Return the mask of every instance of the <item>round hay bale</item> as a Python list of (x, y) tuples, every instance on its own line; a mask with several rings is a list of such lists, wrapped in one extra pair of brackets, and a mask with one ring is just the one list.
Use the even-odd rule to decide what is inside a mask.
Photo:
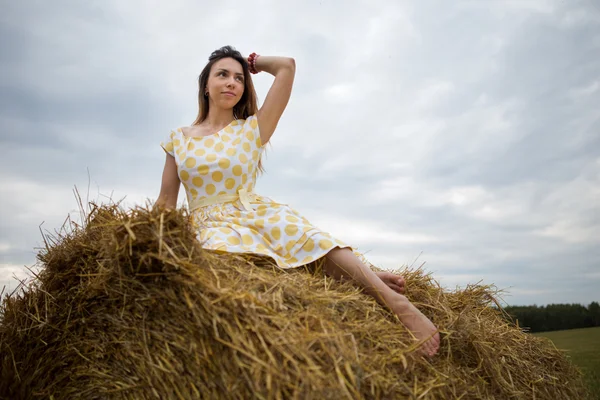
[(439, 354), (430, 360), (419, 356), (410, 333), (391, 314), (350, 282), (337, 282), (325, 276), (317, 263), (294, 270), (281, 270), (268, 260), (236, 254), (210, 252), (201, 248), (185, 209), (169, 211), (145, 207), (123, 210), (116, 205), (93, 205), (84, 225), (46, 239), (46, 248), (37, 255), (42, 268), (35, 278), (3, 300), (0, 317), (0, 397), (14, 399), (48, 398), (59, 399), (179, 399), (202, 398), (324, 399), (395, 398), (444, 399), (578, 399), (586, 396), (580, 372), (547, 340), (530, 335), (506, 321), (497, 305), (494, 287), (477, 285), (454, 291), (445, 290), (420, 269), (397, 271), (407, 278), (407, 296), (441, 329), (442, 342)]

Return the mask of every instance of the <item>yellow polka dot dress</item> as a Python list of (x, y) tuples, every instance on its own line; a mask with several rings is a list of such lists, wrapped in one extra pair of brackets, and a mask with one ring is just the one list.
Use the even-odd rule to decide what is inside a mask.
[[(249, 207), (240, 199), (191, 208), (193, 221), (198, 230), (198, 239), (204, 248), (228, 252), (251, 253), (269, 256), (282, 268), (292, 268), (307, 264), (320, 258), (336, 247), (349, 247), (366, 265), (371, 266), (361, 253), (316, 227), (288, 205), (278, 203), (267, 197), (253, 194)], [(236, 119), (216, 134), (200, 137), (189, 137), (184, 135), (181, 128), (171, 131), (169, 136), (161, 143), (161, 147), (176, 160), (179, 177), (184, 186), (189, 206), (206, 200), (229, 195), (239, 196), (241, 192), (253, 193), (257, 175), (257, 167), (263, 151), (256, 114), (245, 119)]]

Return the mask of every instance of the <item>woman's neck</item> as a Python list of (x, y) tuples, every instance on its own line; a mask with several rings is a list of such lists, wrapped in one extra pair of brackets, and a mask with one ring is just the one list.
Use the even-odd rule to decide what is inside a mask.
[(214, 109), (210, 109), (207, 117), (205, 121), (209, 126), (214, 128), (228, 125), (234, 118), (232, 109), (225, 110), (225, 109), (216, 110)]

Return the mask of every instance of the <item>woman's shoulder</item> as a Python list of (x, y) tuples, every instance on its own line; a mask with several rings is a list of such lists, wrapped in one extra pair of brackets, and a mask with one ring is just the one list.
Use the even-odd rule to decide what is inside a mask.
[(177, 127), (170, 129), (167, 135), (168, 139), (168, 141), (170, 141), (176, 146), (178, 146), (182, 140), (182, 135), (183, 135), (181, 127)]
[(169, 129), (169, 130), (167, 134), (172, 138), (179, 134), (181, 134), (184, 127), (178, 127), (180, 126)]
[(173, 140), (182, 141), (186, 138), (192, 136), (194, 136), (189, 133), (193, 131), (193, 130), (191, 126), (178, 126), (171, 129), (170, 133), (171, 137)]

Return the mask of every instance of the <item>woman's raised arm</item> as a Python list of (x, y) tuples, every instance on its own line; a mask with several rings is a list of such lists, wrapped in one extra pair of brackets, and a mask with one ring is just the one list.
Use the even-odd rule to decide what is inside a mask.
[(288, 103), (291, 94), (295, 73), (295, 62), (294, 58), (270, 56), (259, 56), (256, 60), (256, 69), (259, 71), (265, 71), (276, 77), (266, 97), (264, 102), (257, 115), (258, 119), (261, 141), (264, 145), (268, 142), (275, 130), (280, 118), (284, 111)]

